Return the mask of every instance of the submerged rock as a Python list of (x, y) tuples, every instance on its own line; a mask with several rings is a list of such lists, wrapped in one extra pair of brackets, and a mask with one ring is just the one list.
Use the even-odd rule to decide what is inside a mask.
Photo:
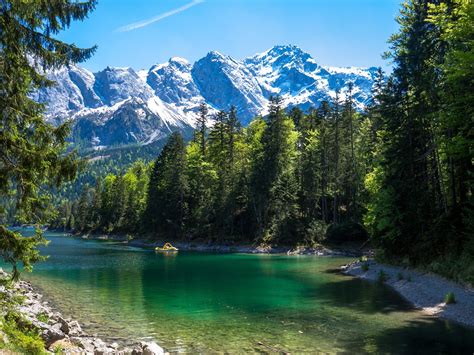
[(70, 339), (72, 343), (83, 349), (88, 353), (93, 353), (95, 349), (95, 347), (93, 343), (93, 339), (92, 338), (80, 337), (71, 337)]
[[(42, 296), (34, 291), (32, 286), (27, 282), (23, 281), (19, 281), (10, 288), (4, 286), (0, 286), (0, 296), (10, 300), (21, 295), (25, 298), (23, 302), (15, 305), (17, 311), (38, 330), (44, 342), (47, 349), (52, 352), (60, 351), (65, 354), (92, 354), (96, 355), (111, 354), (128, 355), (132, 354), (141, 355), (145, 354), (150, 355), (165, 354), (165, 352), (159, 345), (154, 342), (144, 342), (136, 343), (130, 347), (121, 347), (118, 343), (114, 342), (110, 344), (98, 338), (96, 335), (92, 336), (83, 331), (79, 322), (69, 319), (65, 319), (61, 313), (53, 311), (47, 302), (41, 302)], [(5, 333), (0, 331), (0, 340), (7, 344), (9, 341)], [(9, 277), (0, 267), (0, 277)]]
[(141, 342), (140, 344), (142, 348), (142, 354), (145, 355), (162, 355), (165, 353), (163, 349), (157, 344), (154, 342)]

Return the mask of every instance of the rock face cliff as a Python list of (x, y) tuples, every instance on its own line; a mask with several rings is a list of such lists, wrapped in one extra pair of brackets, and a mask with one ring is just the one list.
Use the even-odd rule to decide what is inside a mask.
[(265, 114), (270, 95), (280, 95), (286, 107), (298, 106), (304, 110), (317, 106), (324, 100), (331, 101), (339, 90), (343, 100), (345, 88), (350, 81), (354, 84), (353, 93), (358, 110), (370, 102), (373, 84), (378, 68), (341, 68), (320, 66), (311, 56), (295, 46), (274, 46), (267, 51), (240, 61), (214, 51), (192, 64), (183, 58), (174, 57), (165, 63), (152, 66), (149, 70), (136, 71), (131, 68), (109, 68), (93, 73), (76, 65), (50, 72), (48, 77), (57, 82), (56, 86), (42, 90), (34, 94), (36, 100), (47, 104), (47, 119), (56, 124), (70, 119), (73, 124), (73, 140), (86, 146), (98, 148), (126, 144), (148, 144), (165, 137), (174, 130), (189, 131), (193, 128), (199, 105), (203, 102), (210, 106), (210, 112), (229, 109), (232, 105), (236, 106), (239, 118), (245, 126), (255, 115)]

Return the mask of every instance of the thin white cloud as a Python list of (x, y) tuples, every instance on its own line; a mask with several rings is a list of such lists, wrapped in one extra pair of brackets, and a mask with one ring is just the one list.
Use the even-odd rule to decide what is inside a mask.
[(137, 22), (126, 25), (119, 28), (115, 31), (121, 32), (125, 32), (130, 31), (147, 26), (154, 23), (171, 16), (175, 15), (188, 9), (194, 6), (204, 2), (204, 0), (193, 0), (193, 1), (183, 6), (167, 12), (163, 13), (151, 18)]

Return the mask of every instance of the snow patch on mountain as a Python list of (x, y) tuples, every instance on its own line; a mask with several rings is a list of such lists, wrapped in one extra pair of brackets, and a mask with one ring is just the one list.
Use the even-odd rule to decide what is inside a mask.
[(200, 104), (204, 102), (209, 106), (212, 126), (212, 116), (219, 110), (228, 110), (232, 105), (237, 108), (238, 115), (243, 124), (247, 124), (254, 116), (266, 113), (269, 96), (280, 95), (286, 107), (300, 106), (303, 110), (319, 106), (323, 100), (333, 101), (338, 91), (341, 100), (345, 99), (347, 83), (352, 82), (354, 86), (352, 93), (358, 110), (362, 110), (371, 100), (371, 91), (377, 72), (376, 68), (347, 67), (343, 68), (320, 66), (310, 54), (293, 45), (280, 45), (240, 61), (213, 50), (192, 65), (184, 58), (174, 57), (165, 63), (155, 64), (148, 70), (136, 71), (129, 67), (115, 68), (108, 67), (96, 73), (74, 65), (49, 72), (48, 76), (58, 84), (32, 94), (36, 101), (47, 103), (47, 120), (56, 124), (69, 120), (73, 122), (75, 137), (88, 142), (93, 147), (103, 147), (108, 145), (134, 143), (149, 144), (168, 135), (175, 130), (190, 130), (194, 126)]

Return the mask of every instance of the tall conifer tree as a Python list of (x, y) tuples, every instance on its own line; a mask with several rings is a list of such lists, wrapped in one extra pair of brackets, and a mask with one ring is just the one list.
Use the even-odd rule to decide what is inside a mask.
[[(31, 99), (30, 95), (35, 89), (54, 84), (45, 78), (43, 71), (86, 60), (93, 54), (95, 48), (81, 49), (72, 44), (67, 44), (53, 37), (66, 28), (75, 20), (83, 20), (95, 8), (96, 0), (78, 2), (70, 0), (61, 0), (52, 2), (12, 0), (2, 0), (0, 7), (0, 88), (0, 104), (1, 112), (0, 135), (0, 197), (13, 197), (16, 201), (16, 211), (20, 220), (30, 223), (44, 223), (43, 213), (46, 203), (41, 191), (44, 183), (58, 185), (64, 180), (74, 178), (76, 171), (75, 154), (63, 154), (65, 140), (69, 133), (69, 125), (54, 127), (46, 123), (43, 117), (44, 106)], [(34, 238), (23, 238), (8, 229), (4, 226), (0, 226), (0, 252), (4, 260), (13, 265), (13, 277), (18, 277), (17, 262), (21, 262), (27, 270), (31, 269), (32, 264), (41, 258), (35, 246), (45, 242), (39, 230)]]

